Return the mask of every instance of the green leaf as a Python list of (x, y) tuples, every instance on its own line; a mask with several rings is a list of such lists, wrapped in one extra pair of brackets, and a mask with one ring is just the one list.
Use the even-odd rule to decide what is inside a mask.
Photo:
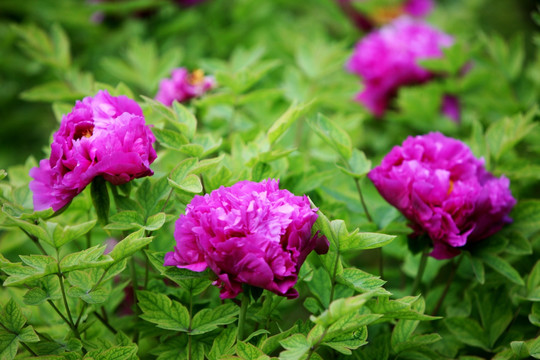
[(280, 341), (288, 337), (292, 334), (298, 331), (298, 325), (293, 325), (292, 327), (285, 331), (279, 333), (273, 336), (269, 337), (262, 342), (261, 348), (264, 353), (269, 354), (275, 351), (280, 345)]
[(184, 106), (176, 101), (174, 101), (172, 105), (173, 110), (175, 115), (176, 122), (172, 124), (176, 126), (180, 131), (185, 134), (188, 139), (192, 139), (195, 133), (197, 125), (197, 121), (194, 115)]
[(364, 306), (364, 305), (373, 295), (373, 293), (366, 293), (356, 296), (347, 298), (343, 298), (335, 300), (330, 304), (327, 310), (323, 312), (320, 316), (316, 317), (312, 315), (310, 318), (311, 321), (317, 324), (327, 327), (340, 320), (342, 317), (347, 316), (351, 313), (357, 311)]
[(537, 232), (540, 227), (540, 200), (524, 200), (518, 202), (511, 213), (511, 216), (515, 222), (510, 226), (514, 229), (516, 229), (521, 232), (524, 236), (528, 237)]
[(105, 179), (100, 176), (94, 178), (91, 184), (91, 192), (92, 202), (96, 211), (99, 223), (105, 226), (108, 224), (108, 220), (110, 204), (109, 196)]
[(56, 249), (59, 248), (67, 243), (84, 235), (90, 231), (95, 225), (97, 221), (92, 219), (91, 221), (85, 222), (78, 225), (71, 226), (67, 226), (63, 229), (63, 233), (59, 239), (54, 239)]
[(46, 230), (41, 226), (35, 224), (18, 218), (14, 213), (14, 209), (12, 209), (7, 203), (2, 206), (2, 211), (9, 219), (13, 224), (19, 227), (31, 235), (32, 235), (41, 240), (43, 240), (52, 245), (53, 245), (53, 242)]
[[(406, 342), (411, 336), (418, 325), (420, 321), (416, 320), (399, 320), (394, 328), (392, 332), (391, 341), (392, 348), (397, 352), (398, 352), (404, 349), (398, 345)], [(425, 310), (425, 302), (423, 298), (419, 297), (410, 307), (423, 314)]]
[(78, 287), (72, 287), (68, 289), (67, 294), (71, 297), (79, 298), (89, 304), (100, 304), (105, 302), (108, 298), (111, 292), (110, 288), (106, 288), (102, 286), (92, 290), (84, 290)]
[(312, 345), (303, 334), (296, 334), (284, 340), (281, 340), (280, 343), (286, 351), (281, 352), (279, 356), (279, 360), (298, 360), (302, 358), (310, 349)]
[(105, 251), (105, 246), (100, 246), (98, 245), (82, 251), (66, 255), (60, 262), (59, 266), (62, 272), (65, 273), (76, 270), (93, 268), (98, 267), (102, 267), (113, 264), (113, 259), (107, 255), (103, 255), (104, 249)]
[(164, 224), (166, 220), (166, 214), (162, 212), (150, 216), (147, 220), (144, 228), (149, 231), (155, 231), (161, 228)]
[(189, 312), (183, 305), (175, 301), (171, 301), (165, 294), (159, 294), (147, 291), (139, 291), (137, 294), (139, 303), (138, 303), (143, 313), (140, 317), (147, 321), (151, 322), (164, 329), (178, 331), (189, 332)]
[(237, 353), (241, 358), (246, 360), (269, 359), (261, 350), (251, 344), (247, 343), (248, 342), (239, 341), (236, 346), (236, 351)]
[(355, 148), (352, 151), (351, 158), (347, 160), (348, 166), (347, 168), (337, 165), (340, 170), (346, 174), (355, 178), (361, 178), (365, 176), (371, 169), (372, 165), (370, 160), (368, 160), (363, 152)]
[(524, 341), (512, 341), (510, 344), (512, 351), (517, 358), (519, 359), (528, 357), (530, 355), (527, 347)]
[(518, 285), (525, 285), (524, 281), (516, 270), (505, 260), (501, 258), (491, 254), (487, 253), (481, 253), (480, 256), (484, 262), (494, 270), (508, 279), (514, 283)]
[(173, 130), (153, 128), (152, 131), (156, 138), (159, 143), (163, 146), (167, 148), (175, 150), (179, 150), (182, 146), (188, 144), (189, 140), (185, 136), (178, 132)]
[(484, 284), (485, 280), (485, 272), (484, 265), (481, 259), (471, 255), (469, 252), (466, 252), (467, 257), (469, 260), (471, 264), (473, 272), (476, 278), (480, 284)]
[(41, 340), (35, 332), (32, 326), (27, 326), (20, 332), (18, 336), (19, 340), (26, 343), (31, 343), (38, 342)]
[(449, 330), (453, 334), (462, 342), (469, 345), (487, 350), (489, 349), (489, 343), (487, 335), (482, 327), (478, 323), (476, 320), (470, 318), (458, 317), (451, 317), (443, 320), (444, 323)]
[(17, 353), (18, 345), (18, 338), (16, 334), (10, 333), (0, 328), (0, 359), (10, 360), (15, 358)]
[(379, 277), (375, 276), (356, 268), (346, 268), (341, 275), (337, 277), (338, 282), (355, 290), (356, 291), (364, 293), (373, 291), (374, 294), (379, 295), (389, 295), (391, 294), (382, 287), (386, 282)]
[(193, 316), (191, 334), (196, 335), (206, 333), (215, 329), (220, 325), (226, 325), (234, 322), (239, 311), (239, 307), (234, 304), (225, 304), (212, 309), (203, 309)]
[(496, 161), (498, 161), (502, 155), (511, 149), (527, 135), (532, 133), (537, 124), (532, 121), (537, 112), (537, 108), (533, 108), (526, 115), (520, 114), (511, 118), (504, 118), (490, 125), (486, 132), (486, 140), (491, 154)]
[(237, 330), (236, 327), (228, 327), (221, 332), (214, 340), (210, 351), (208, 354), (208, 358), (211, 360), (218, 360), (224, 355), (230, 355), (234, 354), (234, 346), (236, 339)]
[(295, 103), (291, 104), (284, 114), (281, 115), (273, 124), (270, 128), (267, 133), (268, 139), (271, 144), (275, 143), (299, 117), (303, 116), (306, 112), (310, 110), (313, 104), (313, 101), (309, 103), (297, 104)]
[(386, 245), (392, 241), (396, 238), (396, 236), (377, 233), (358, 232), (358, 229), (340, 239), (340, 251), (353, 250), (362, 250), (378, 248)]
[(102, 349), (88, 352), (83, 359), (92, 360), (128, 360), (137, 355), (136, 354), (138, 349), (136, 345), (132, 345), (130, 346), (115, 346), (111, 348), (106, 350)]
[[(475, 292), (475, 298), (478, 310), (480, 314), (482, 325), (486, 331), (488, 336), (490, 347), (494, 346), (497, 340), (505, 331), (512, 320), (513, 316), (511, 304), (506, 295), (506, 290), (502, 288), (490, 289), (490, 291), (482, 290)], [(493, 299), (498, 299), (497, 301), (493, 301)]]
[(12, 263), (4, 261), (0, 262), (0, 266), (4, 272), (10, 275), (5, 281), (3, 285), (6, 286), (10, 285), (13, 286), (27, 283), (44, 277), (51, 274), (58, 272), (58, 265), (55, 259), (49, 256), (39, 255), (33, 255), (27, 256), (21, 255), (20, 257), (27, 266), (24, 266), (20, 263)]
[(530, 355), (535, 358), (538, 359), (540, 359), (540, 336), (538, 337), (530, 342), (531, 343), (527, 343), (527, 347)]
[(11, 298), (4, 307), (0, 313), (0, 323), (8, 330), (15, 333), (19, 333), (23, 327), (26, 322), (26, 320), (22, 313), (20, 308), (16, 302)]
[(144, 218), (138, 211), (128, 210), (119, 212), (110, 217), (108, 225), (103, 228), (113, 230), (124, 230), (139, 229), (143, 226), (144, 222)]
[(20, 94), (21, 99), (26, 101), (43, 102), (66, 101), (74, 101), (87, 95), (87, 94), (73, 90), (68, 83), (61, 81), (52, 81), (35, 86), (25, 91)]
[(310, 290), (313, 295), (318, 298), (324, 308), (327, 308), (330, 302), (330, 292), (327, 290), (330, 289), (332, 285), (331, 279), (327, 271), (323, 268), (319, 268), (314, 271), (314, 275), (311, 281), (307, 283)]
[(114, 249), (108, 254), (114, 261), (114, 262), (118, 262), (130, 256), (136, 252), (143, 248), (152, 242), (153, 237), (143, 237), (143, 231), (139, 230), (129, 235), (115, 245)]
[(319, 114), (315, 120), (311, 119), (308, 122), (311, 128), (328, 144), (332, 147), (347, 161), (352, 155), (352, 147), (350, 138), (348, 134), (323, 115)]
[(170, 180), (169, 181), (172, 187), (185, 191), (189, 193), (194, 193), (196, 194), (202, 192), (203, 188), (202, 189), (202, 184), (199, 177), (198, 176), (193, 174), (190, 174), (183, 178), (180, 183), (177, 183)]

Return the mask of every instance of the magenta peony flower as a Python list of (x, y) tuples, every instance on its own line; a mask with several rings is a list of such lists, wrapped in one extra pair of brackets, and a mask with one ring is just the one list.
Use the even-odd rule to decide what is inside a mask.
[(432, 0), (407, 0), (404, 4), (404, 9), (406, 13), (412, 16), (419, 17), (423, 17), (428, 15), (432, 10), (434, 5)]
[(354, 53), (346, 65), (349, 71), (358, 75), (363, 79), (365, 86), (364, 90), (355, 98), (363, 104), (376, 116), (382, 116), (388, 107), (390, 100), (394, 97), (401, 86), (405, 86), (423, 83), (431, 79), (435, 75), (418, 65), (419, 60), (444, 56), (441, 49), (450, 46), (453, 42), (452, 37), (437, 30), (423, 22), (406, 17), (401, 17), (390, 24), (368, 35), (357, 44)]
[(247, 284), (269, 290), (277, 294), (291, 298), (297, 297), (298, 293), (293, 287), (296, 283), (299, 270), (308, 254), (314, 249), (319, 253), (325, 253), (328, 249), (328, 240), (323, 236), (311, 235), (312, 227), (317, 218), (316, 209), (312, 209), (306, 196), (296, 196), (287, 190), (279, 190), (278, 181), (270, 179), (258, 183), (247, 181), (239, 182), (228, 188), (223, 187), (203, 196), (195, 196), (186, 209), (186, 213), (177, 220), (174, 235), (177, 243), (173, 251), (166, 254), (164, 265), (188, 269), (199, 272), (209, 267), (219, 278), (213, 283), (221, 288), (221, 298), (233, 298), (242, 291), (242, 284)]
[(381, 164), (373, 169), (368, 176), (385, 199), (399, 210), (411, 223), (416, 235), (427, 234), (433, 242), (434, 248), (430, 255), (438, 259), (444, 259), (454, 257), (460, 253), (459, 248), (487, 237), (498, 231), (512, 220), (507, 216), (516, 203), (509, 188), (509, 180), (503, 176), (496, 178), (484, 168), (484, 160), (476, 158), (464, 143), (437, 133), (431, 133), (426, 135), (407, 138), (401, 147), (397, 145), (386, 155)]
[(55, 212), (67, 204), (89, 184), (97, 176), (102, 176), (108, 181), (116, 185), (122, 184), (136, 178), (152, 175), (153, 173), (149, 166), (156, 158), (156, 153), (152, 145), (155, 139), (143, 116), (142, 110), (136, 102), (124, 96), (113, 97), (107, 91), (101, 90), (93, 97), (87, 97), (77, 102), (71, 113), (63, 117), (58, 131), (54, 134), (50, 158), (41, 160), (39, 166), (30, 170), (30, 175), (34, 180), (29, 183), (33, 193), (35, 211), (52, 207)]
[(155, 99), (168, 106), (171, 106), (174, 100), (179, 102), (183, 102), (202, 95), (215, 86), (215, 81), (213, 77), (209, 76), (204, 76), (203, 70), (196, 70), (191, 74), (184, 68), (179, 68), (172, 70), (172, 79), (163, 79), (160, 83), (159, 90), (155, 98)]

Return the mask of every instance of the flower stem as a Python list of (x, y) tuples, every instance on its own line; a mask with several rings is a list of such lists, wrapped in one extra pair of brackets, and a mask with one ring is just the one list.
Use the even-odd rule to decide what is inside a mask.
[(109, 322), (96, 311), (95, 312), (94, 310), (93, 315), (101, 321), (103, 325), (107, 327), (112, 333), (116, 335), (118, 333), (116, 329), (109, 324)]
[(413, 297), (417, 292), (421, 283), (422, 278), (426, 267), (428, 255), (428, 252), (426, 248), (422, 253), (419, 266), (416, 277), (413, 284), (411, 294)]
[(362, 193), (360, 185), (359, 179), (355, 178), (354, 179), (359, 197), (366, 216), (369, 222), (373, 222), (373, 220), (369, 212)]
[(452, 268), (444, 289), (441, 295), (438, 300), (436, 305), (432, 313), (433, 316), (437, 315), (441, 306), (443, 302), (455, 277), (456, 272), (463, 258), (462, 254), (457, 261), (452, 263)]
[(35, 236), (30, 234), (26, 231), (24, 229), (20, 228), (34, 243), (42, 253), (44, 255), (48, 255), (46, 251), (42, 246), (39, 241), (39, 239)]
[(244, 339), (244, 335), (245, 321), (247, 311), (249, 303), (249, 295), (247, 291), (247, 287), (245, 287), (242, 294), (241, 306), (239, 318), (238, 323), (238, 329), (237, 340), (240, 341)]

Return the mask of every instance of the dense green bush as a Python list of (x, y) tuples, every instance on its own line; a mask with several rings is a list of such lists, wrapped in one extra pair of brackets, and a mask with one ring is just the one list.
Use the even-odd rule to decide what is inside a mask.
[[(0, 1), (0, 82), (0, 103), (4, 112), (0, 142), (0, 271), (0, 358), (89, 359), (405, 359), (499, 359), (540, 358), (540, 261), (540, 141), (538, 101), (540, 92), (540, 37), (534, 20), (540, 17), (533, 1), (439, 1), (427, 20), (455, 37), (455, 45), (444, 50), (444, 57), (421, 62), (426, 69), (446, 74), (421, 85), (401, 88), (385, 116), (378, 120), (352, 98), (362, 88), (358, 78), (343, 69), (357, 41), (364, 36), (332, 0), (299, 1), (209, 0), (188, 8), (166, 0), (115, 1), (94, 3), (71, 0)], [(320, 215), (313, 229), (327, 236), (331, 248), (326, 255), (311, 254), (301, 268), (297, 286), (300, 297), (292, 301), (255, 287), (244, 287), (245, 296), (220, 301), (211, 271), (198, 273), (163, 265), (164, 253), (174, 250), (174, 223), (194, 196), (245, 180), (259, 181), (270, 178), (280, 179), (280, 187), (298, 195), (307, 194)], [(460, 256), (447, 260), (428, 259), (420, 241), (411, 240), (406, 218), (383, 199), (365, 175), (408, 136), (436, 131), (464, 141), (494, 175), (508, 177), (517, 203), (510, 215), (514, 222), (486, 240), (465, 247)], [(157, 160), (151, 165), (154, 175), (117, 186), (94, 180), (64, 211), (45, 210), (34, 212), (29, 171), (50, 154), (50, 141), (62, 118), (80, 100), (101, 90), (137, 100), (156, 138)], [(153, 99), (161, 81), (179, 66), (215, 76), (217, 87), (197, 99), (167, 107)], [(461, 104), (461, 122), (453, 122), (440, 113), (441, 94), (456, 94)], [(242, 332), (236, 323), (243, 312)]]

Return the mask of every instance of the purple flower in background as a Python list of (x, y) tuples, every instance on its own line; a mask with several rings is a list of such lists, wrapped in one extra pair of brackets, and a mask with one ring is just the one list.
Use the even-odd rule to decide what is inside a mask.
[(434, 5), (432, 0), (407, 0), (403, 5), (404, 9), (406, 13), (412, 16), (419, 17), (423, 17), (428, 15), (432, 10)]
[(125, 96), (112, 97), (107, 91), (101, 90), (93, 97), (87, 97), (77, 103), (69, 114), (63, 116), (59, 130), (54, 134), (50, 158), (41, 160), (39, 167), (35, 167), (30, 170), (30, 175), (34, 180), (29, 183), (33, 193), (35, 211), (52, 207), (55, 212), (67, 204), (89, 184), (97, 176), (102, 176), (108, 181), (116, 185), (122, 184), (136, 178), (152, 175), (153, 173), (149, 166), (156, 158), (156, 153), (152, 145), (155, 141), (155, 137), (145, 122), (142, 111), (137, 103)]
[(426, 135), (407, 138), (401, 146), (395, 146), (384, 158), (381, 164), (373, 169), (368, 176), (383, 197), (400, 211), (411, 223), (416, 235), (427, 234), (433, 242), (434, 248), (430, 255), (438, 259), (444, 259), (454, 257), (460, 253), (459, 248), (487, 237), (498, 231), (512, 220), (507, 216), (516, 203), (509, 188), (509, 180), (503, 176), (497, 178), (485, 169), (483, 159), (477, 159), (464, 143), (437, 133), (431, 133)]
[(430, 80), (434, 74), (418, 65), (418, 61), (424, 59), (443, 57), (442, 48), (452, 45), (453, 41), (452, 37), (434, 28), (423, 22), (406, 17), (402, 17), (390, 24), (368, 35), (357, 44), (353, 54), (347, 64), (347, 69), (352, 73), (356, 74), (362, 78), (365, 86), (363, 91), (357, 95), (356, 99), (364, 105), (376, 116), (383, 116), (391, 101), (396, 95), (400, 87), (423, 83)]
[(328, 241), (324, 236), (312, 235), (312, 227), (317, 218), (316, 209), (311, 209), (307, 196), (296, 196), (287, 190), (279, 190), (277, 180), (269, 179), (261, 182), (241, 181), (228, 188), (223, 187), (203, 196), (195, 196), (186, 209), (186, 213), (177, 219), (174, 236), (177, 243), (173, 251), (166, 254), (164, 265), (188, 269), (199, 272), (209, 267), (219, 278), (213, 283), (221, 288), (221, 298), (233, 298), (242, 291), (242, 284), (247, 284), (269, 290), (279, 295), (294, 299), (299, 294), (293, 287), (296, 283), (299, 270), (308, 254), (313, 250), (324, 254), (328, 249)]
[(160, 83), (158, 92), (155, 99), (168, 106), (171, 106), (174, 100), (179, 102), (183, 102), (202, 95), (215, 86), (215, 81), (213, 77), (209, 76), (204, 76), (204, 72), (200, 69), (194, 71), (190, 74), (186, 68), (177, 68), (172, 71), (172, 77), (169, 79), (163, 79)]
[(175, 2), (184, 7), (187, 7), (196, 5), (205, 1), (207, 0), (175, 0)]

